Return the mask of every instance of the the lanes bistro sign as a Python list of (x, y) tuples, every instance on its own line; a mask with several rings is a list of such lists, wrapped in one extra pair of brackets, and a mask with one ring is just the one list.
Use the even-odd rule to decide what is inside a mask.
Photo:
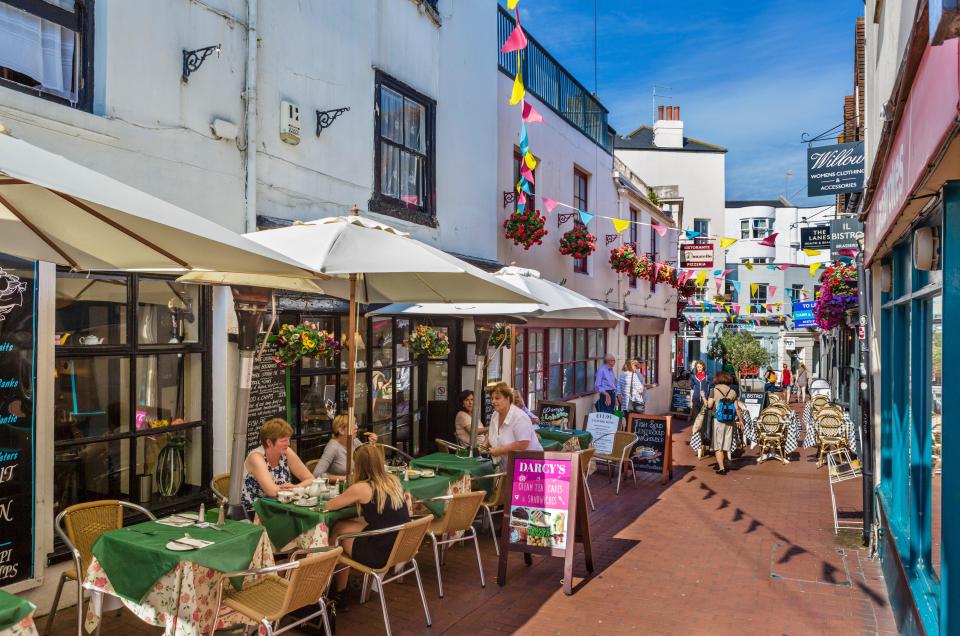
[(863, 142), (848, 143), (808, 148), (808, 196), (821, 196), (863, 191), (865, 168)]

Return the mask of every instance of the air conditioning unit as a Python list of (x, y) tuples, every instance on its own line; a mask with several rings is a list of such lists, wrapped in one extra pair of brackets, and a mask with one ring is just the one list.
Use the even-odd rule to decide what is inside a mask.
[(281, 101), (280, 128), (280, 136), (282, 141), (292, 145), (297, 145), (300, 141), (300, 116), (299, 107), (291, 102), (285, 101)]

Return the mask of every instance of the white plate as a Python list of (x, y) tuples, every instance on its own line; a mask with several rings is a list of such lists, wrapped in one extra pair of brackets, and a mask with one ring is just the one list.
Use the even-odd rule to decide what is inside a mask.
[(311, 497), (309, 498), (296, 500), (294, 503), (295, 505), (303, 507), (312, 507), (317, 505), (318, 501), (317, 497)]
[(171, 541), (164, 546), (169, 550), (174, 551), (188, 551), (196, 549), (195, 547)]

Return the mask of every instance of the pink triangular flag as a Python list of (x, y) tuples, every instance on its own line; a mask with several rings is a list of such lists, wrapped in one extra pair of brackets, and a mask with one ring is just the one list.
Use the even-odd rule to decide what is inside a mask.
[(856, 257), (859, 250), (856, 248), (843, 248), (836, 251), (839, 256)]
[(652, 222), (651, 227), (661, 238), (666, 234), (668, 227), (658, 225)]
[(535, 184), (534, 178), (533, 171), (523, 162), (520, 169), (520, 175), (525, 178), (532, 184)]
[(717, 293), (720, 294), (723, 286), (723, 281), (721, 278), (717, 278), (715, 281), (717, 289)]
[(764, 239), (759, 242), (759, 246), (760, 245), (771, 247), (775, 247), (775, 240), (779, 233), (773, 233)]
[(772, 304), (768, 303), (766, 305), (765, 303), (765, 307), (767, 311), (768, 312), (772, 312)]
[(774, 296), (776, 291), (777, 287), (769, 284), (768, 289), (769, 296)]
[(732, 303), (731, 306), (734, 312), (734, 313), (739, 314), (740, 310), (740, 304), (736, 303)]
[(729, 270), (724, 270), (724, 271), (721, 276), (721, 277), (725, 277), (729, 274), (733, 272), (733, 269), (727, 269)]
[(782, 264), (777, 267), (782, 271), (786, 271), (792, 266), (789, 264)]
[(543, 118), (537, 110), (528, 102), (525, 99), (522, 103), (522, 120), (528, 123), (534, 123), (543, 122)]
[(510, 35), (505, 42), (500, 51), (502, 53), (508, 53), (521, 50), (527, 47), (527, 39), (518, 21)]
[(542, 197), (543, 205), (545, 209), (547, 214), (551, 213), (558, 204), (558, 202), (554, 200), (544, 196)]
[(518, 196), (517, 203), (521, 205), (525, 205), (526, 203), (526, 196), (525, 192), (521, 191)]

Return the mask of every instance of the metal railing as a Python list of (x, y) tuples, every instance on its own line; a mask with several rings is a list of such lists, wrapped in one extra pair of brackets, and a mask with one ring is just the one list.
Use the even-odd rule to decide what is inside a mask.
[[(555, 112), (609, 153), (613, 155), (613, 135), (608, 124), (608, 110), (566, 70), (527, 32), (528, 46), (521, 53), (522, 74), (525, 89), (531, 92)], [(498, 64), (500, 71), (513, 78), (517, 72), (517, 53), (499, 53), (501, 47), (515, 27), (515, 19), (502, 7), (498, 6)]]

